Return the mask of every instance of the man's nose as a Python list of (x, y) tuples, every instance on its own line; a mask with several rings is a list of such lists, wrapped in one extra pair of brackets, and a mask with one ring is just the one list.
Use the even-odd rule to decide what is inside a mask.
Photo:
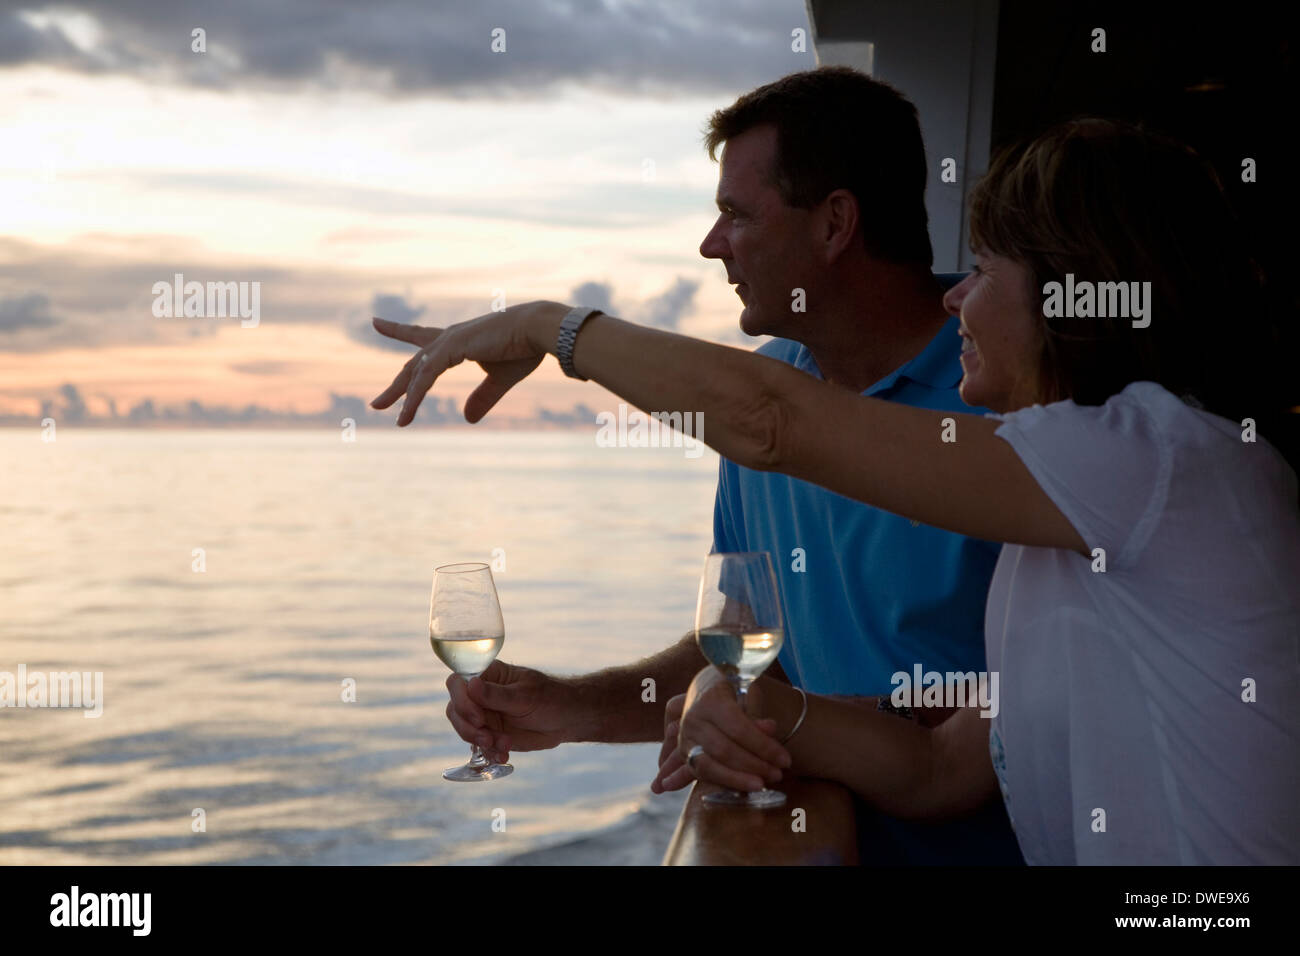
[(719, 217), (702, 242), (699, 248), (701, 256), (705, 258), (727, 258), (728, 247), (722, 235), (723, 218)]

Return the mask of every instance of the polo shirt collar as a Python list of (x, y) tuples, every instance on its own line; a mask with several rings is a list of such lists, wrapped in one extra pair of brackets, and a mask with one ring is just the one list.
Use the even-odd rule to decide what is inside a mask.
[[(898, 385), (901, 378), (939, 389), (955, 388), (963, 376), (960, 360), (960, 346), (958, 337), (959, 319), (955, 316), (950, 318), (920, 353), (868, 388), (863, 394), (870, 396), (891, 390)], [(793, 364), (802, 370), (820, 379), (825, 379), (811, 354), (805, 346), (799, 344), (799, 351)]]

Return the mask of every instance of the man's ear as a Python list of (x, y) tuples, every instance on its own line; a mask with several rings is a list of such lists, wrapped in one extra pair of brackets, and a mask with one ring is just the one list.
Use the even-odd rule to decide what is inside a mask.
[(833, 260), (843, 253), (857, 238), (860, 232), (860, 224), (858, 203), (856, 197), (847, 189), (837, 189), (828, 194), (821, 205), (822, 219), (820, 226), (821, 234), (828, 260)]

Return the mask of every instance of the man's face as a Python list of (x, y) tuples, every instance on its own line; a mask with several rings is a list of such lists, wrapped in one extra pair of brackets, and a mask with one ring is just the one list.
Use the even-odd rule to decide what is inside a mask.
[(776, 127), (762, 124), (724, 143), (716, 201), (721, 213), (699, 249), (703, 257), (720, 259), (744, 306), (739, 323), (745, 334), (797, 338), (795, 321), (802, 313), (792, 312), (793, 289), (804, 288), (808, 296), (817, 273), (811, 241), (811, 212), (786, 205), (772, 181), (776, 151)]

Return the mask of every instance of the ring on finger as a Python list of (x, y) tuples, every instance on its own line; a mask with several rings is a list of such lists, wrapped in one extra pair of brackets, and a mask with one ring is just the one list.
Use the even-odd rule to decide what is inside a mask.
[(695, 762), (704, 752), (704, 748), (697, 744), (690, 749), (687, 756), (687, 763), (694, 774), (696, 770)]

